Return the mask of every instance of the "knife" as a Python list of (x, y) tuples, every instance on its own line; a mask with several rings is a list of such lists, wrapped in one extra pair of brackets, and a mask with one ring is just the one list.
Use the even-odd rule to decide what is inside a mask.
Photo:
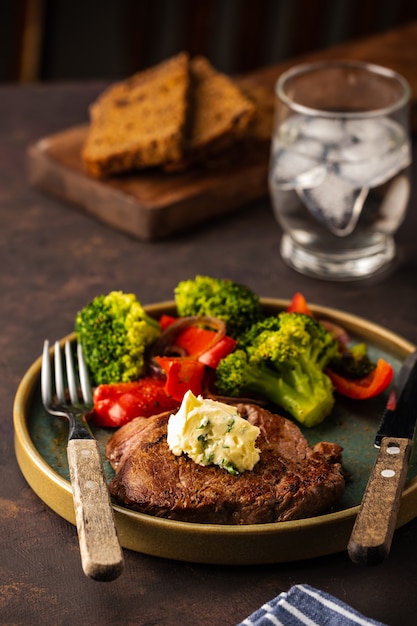
[(406, 358), (399, 373), (396, 385), (391, 393), (382, 417), (380, 426), (375, 438), (375, 446), (380, 449), (370, 476), (348, 544), (348, 552), (352, 561), (359, 564), (376, 565), (380, 563), (388, 556), (390, 549), (399, 511), (401, 496), (406, 478), (412, 447), (417, 418), (417, 350)]

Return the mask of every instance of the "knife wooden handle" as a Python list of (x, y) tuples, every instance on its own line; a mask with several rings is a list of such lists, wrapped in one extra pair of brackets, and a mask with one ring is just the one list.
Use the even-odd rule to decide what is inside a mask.
[(123, 568), (123, 556), (117, 535), (112, 507), (107, 486), (105, 481), (100, 454), (97, 441), (93, 439), (73, 439), (68, 442), (67, 453), (72, 487), (76, 521), (83, 569), (86, 575), (96, 580), (105, 581), (113, 580), (119, 576)]
[(381, 442), (380, 449), (368, 482), (352, 532), (348, 546), (348, 552), (352, 561), (359, 564), (374, 565), (381, 563), (389, 554), (398, 514), (402, 492), (406, 478), (412, 444), (411, 440), (403, 438), (384, 437)]

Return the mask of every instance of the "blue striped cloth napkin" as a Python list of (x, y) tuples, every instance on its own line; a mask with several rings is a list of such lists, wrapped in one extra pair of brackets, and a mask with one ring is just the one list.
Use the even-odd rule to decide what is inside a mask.
[(329, 594), (316, 589), (306, 584), (292, 586), (289, 591), (282, 593), (256, 611), (237, 626), (387, 626), (380, 622), (367, 618), (346, 604)]

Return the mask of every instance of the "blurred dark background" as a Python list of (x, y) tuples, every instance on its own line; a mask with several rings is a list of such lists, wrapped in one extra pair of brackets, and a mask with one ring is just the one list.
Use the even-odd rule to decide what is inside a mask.
[(219, 70), (229, 73), (241, 73), (339, 43), (378, 33), (417, 19), (417, 0), (0, 0), (0, 82), (15, 82), (121, 78), (151, 65), (181, 50), (205, 54)]

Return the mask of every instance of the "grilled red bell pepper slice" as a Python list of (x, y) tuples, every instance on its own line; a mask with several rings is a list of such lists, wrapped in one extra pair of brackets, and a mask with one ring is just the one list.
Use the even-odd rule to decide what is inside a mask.
[(360, 379), (346, 378), (328, 369), (326, 372), (332, 381), (336, 391), (343, 395), (353, 399), (357, 399), (361, 400), (371, 398), (383, 392), (390, 384), (393, 378), (393, 367), (387, 362), (381, 358), (377, 361), (375, 369), (371, 371), (368, 375)]
[(176, 400), (181, 402), (185, 393), (190, 389), (196, 396), (202, 394), (202, 385), (205, 372), (205, 365), (196, 359), (191, 357), (174, 357), (165, 356), (154, 358), (166, 374), (165, 389), (166, 393), (171, 396)]
[[(215, 331), (198, 326), (189, 326), (181, 331), (176, 339), (174, 345), (184, 350), (187, 356), (195, 357), (201, 362), (214, 369), (218, 366), (220, 360), (232, 352), (236, 346), (237, 342), (233, 339), (226, 335), (222, 337), (213, 345), (213, 341), (217, 333)], [(159, 321), (161, 329), (164, 330), (179, 318), (177, 318), (164, 314)]]
[(229, 354), (234, 350), (237, 344), (237, 341), (226, 335), (221, 338), (218, 342), (199, 356), (198, 360), (211, 368), (216, 369), (221, 359), (225, 358)]
[(93, 410), (89, 416), (95, 425), (103, 427), (119, 427), (139, 416), (146, 417), (166, 411), (178, 409), (179, 401), (168, 395), (165, 389), (165, 380), (156, 378), (145, 377), (137, 381), (125, 383), (101, 384), (95, 389)]
[(237, 341), (226, 335), (222, 337), (214, 344), (212, 343), (217, 332), (196, 326), (190, 326), (182, 331), (175, 341), (175, 345), (185, 350), (188, 356), (195, 356), (202, 363), (215, 369), (221, 359), (228, 355), (236, 347)]
[(305, 298), (301, 293), (298, 292), (293, 295), (291, 302), (286, 310), (289, 312), (302, 313), (313, 317), (313, 314), (308, 306), (307, 302)]
[(178, 320), (178, 318), (171, 315), (166, 314), (162, 314), (160, 318), (159, 319), (159, 325), (162, 331), (169, 327), (171, 324)]
[(181, 331), (175, 340), (175, 345), (185, 350), (188, 356), (196, 356), (208, 349), (211, 345), (216, 334), (216, 332), (199, 326), (189, 326), (182, 331)]

